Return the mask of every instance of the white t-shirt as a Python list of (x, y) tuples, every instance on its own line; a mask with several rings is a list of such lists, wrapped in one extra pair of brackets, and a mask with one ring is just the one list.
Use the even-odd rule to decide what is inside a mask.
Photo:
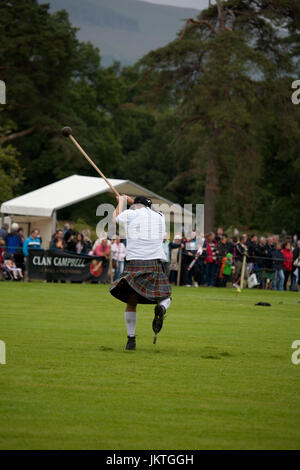
[(147, 207), (135, 209), (128, 209), (119, 214), (116, 219), (116, 222), (124, 225), (126, 233), (127, 244), (126, 247), (126, 260), (146, 260), (159, 259), (166, 261), (165, 254), (163, 248), (163, 239), (165, 231), (165, 218), (163, 214), (154, 211)]

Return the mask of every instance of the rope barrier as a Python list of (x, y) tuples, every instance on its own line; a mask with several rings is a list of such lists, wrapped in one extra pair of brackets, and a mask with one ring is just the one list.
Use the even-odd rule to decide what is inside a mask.
[[(278, 261), (282, 262), (287, 261), (286, 258), (282, 259), (283, 258), (276, 258), (271, 256), (262, 256), (255, 254), (249, 254), (249, 252), (246, 256), (246, 263), (254, 263), (259, 260)], [(222, 260), (230, 253), (235, 259), (239, 258), (243, 258), (244, 254), (236, 255), (227, 250), (226, 255), (213, 255), (213, 260), (217, 262)], [(185, 252), (181, 250), (181, 255), (186, 256), (193, 257), (196, 262), (195, 258), (199, 259), (203, 258), (205, 262), (205, 250), (200, 254), (188, 255), (187, 250)], [(14, 254), (23, 253), (22, 247), (18, 246), (10, 246), (8, 250), (17, 250), (17, 253), (12, 253), (10, 254)], [(3, 253), (9, 253), (11, 251), (7, 251), (5, 246), (1, 247), (0, 245), (0, 249), (4, 248)], [(68, 253), (77, 253), (64, 249), (61, 250)], [(170, 250), (177, 249), (179, 248), (170, 248)], [(242, 259), (238, 259), (238, 260), (242, 262)], [(290, 261), (295, 261), (294, 259)], [(290, 252), (293, 253), (293, 251)], [(299, 257), (300, 259), (300, 254)]]

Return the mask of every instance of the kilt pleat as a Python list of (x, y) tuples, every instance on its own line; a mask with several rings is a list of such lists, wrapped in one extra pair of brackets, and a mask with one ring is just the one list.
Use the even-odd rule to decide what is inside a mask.
[(147, 304), (153, 304), (171, 296), (171, 286), (167, 276), (164, 271), (162, 263), (158, 260), (132, 260), (125, 263), (125, 268), (119, 279), (114, 282), (110, 290), (111, 294), (118, 299), (126, 303), (127, 303), (130, 295), (133, 294), (137, 294), (138, 298), (138, 303)]

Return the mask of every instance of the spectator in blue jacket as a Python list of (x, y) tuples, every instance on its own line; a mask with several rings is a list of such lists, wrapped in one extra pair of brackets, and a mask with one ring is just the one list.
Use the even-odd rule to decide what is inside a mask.
[(29, 253), (29, 250), (37, 249), (41, 249), (42, 247), (41, 240), (39, 237), (39, 233), (40, 233), (38, 229), (33, 229), (35, 230), (32, 230), (31, 234), (25, 241), (23, 245), (23, 252), (25, 257), (27, 257)]
[(6, 240), (6, 251), (11, 254), (16, 255), (14, 254), (20, 253), (21, 250), (23, 245), (23, 241), (18, 232), (19, 227), (17, 223), (13, 223), (11, 227), (11, 231), (7, 236), (5, 242)]

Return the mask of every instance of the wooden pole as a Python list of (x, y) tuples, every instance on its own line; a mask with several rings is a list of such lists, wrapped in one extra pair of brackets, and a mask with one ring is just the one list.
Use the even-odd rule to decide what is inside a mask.
[(113, 269), (112, 256), (112, 252), (110, 251), (109, 267), (110, 271), (110, 285), (112, 285), (113, 281)]
[(177, 286), (180, 286), (181, 270), (182, 254), (182, 250), (183, 249), (179, 248), (179, 256), (178, 265), (177, 282)]
[(98, 173), (105, 181), (110, 188), (115, 194), (118, 198), (119, 197), (119, 193), (118, 192), (109, 181), (102, 172), (93, 161), (87, 154), (79, 144), (75, 138), (70, 134), (69, 137), (70, 139), (82, 154), (87, 160), (94, 168)]
[(243, 258), (242, 270), (241, 274), (240, 285), (240, 289), (243, 289), (244, 283), (245, 272), (246, 266), (246, 255), (244, 255)]

